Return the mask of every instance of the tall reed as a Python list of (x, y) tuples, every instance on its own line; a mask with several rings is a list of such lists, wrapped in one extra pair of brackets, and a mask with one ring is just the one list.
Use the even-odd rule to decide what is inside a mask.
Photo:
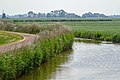
[[(21, 27), (25, 29), (24, 30), (20, 28), (22, 30), (17, 29), (21, 32), (33, 33), (39, 36), (39, 40), (38, 38), (31, 46), (27, 46), (20, 49), (19, 49), (9, 52), (3, 54), (3, 52), (0, 56), (0, 80), (13, 80), (17, 78), (23, 74), (27, 72), (35, 67), (40, 65), (41, 63), (46, 61), (51, 57), (64, 51), (72, 48), (73, 40), (74, 36), (72, 32), (71, 32), (69, 28), (64, 27), (64, 26), (59, 24), (55, 25), (51, 25), (43, 27), (39, 27), (39, 25), (38, 24), (35, 28), (32, 26), (33, 29), (29, 30), (28, 25), (27, 27), (23, 26)], [(16, 25), (13, 24), (15, 28), (9, 29), (9, 30), (13, 31), (17, 31)], [(9, 28), (13, 27), (13, 26), (8, 26)], [(3, 30), (8, 30), (8, 29), (3, 28), (5, 29)]]

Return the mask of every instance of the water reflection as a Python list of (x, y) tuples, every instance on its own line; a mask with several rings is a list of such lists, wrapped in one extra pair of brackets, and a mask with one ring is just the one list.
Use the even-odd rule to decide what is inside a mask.
[(62, 65), (66, 62), (69, 62), (69, 58), (70, 60), (72, 53), (71, 55), (72, 51), (73, 50), (69, 50), (69, 51), (64, 52), (58, 55), (55, 56), (57, 57), (52, 58), (45, 63), (43, 65), (42, 63), (40, 67), (36, 68), (28, 73), (24, 75), (19, 79), (17, 80), (45, 80), (50, 79), (50, 78), (52, 75), (53, 74), (57, 71), (60, 71), (61, 69), (60, 65)]
[(54, 58), (53, 58), (46, 63), (41, 65), (40, 67), (32, 71), (28, 74), (24, 75), (21, 79), (18, 80), (120, 80), (120, 45), (114, 44), (99, 44), (91, 43), (75, 42), (73, 46), (73, 51), (66, 52), (57, 56)]
[[(53, 77), (49, 80), (120, 80), (120, 75), (119, 77), (120, 73), (120, 45), (110, 44), (95, 44), (83, 43), (75, 42), (73, 46), (73, 51), (74, 49), (73, 54), (74, 52), (73, 56), (75, 56), (71, 59), (70, 63), (65, 63), (62, 67), (62, 71), (56, 71), (56, 72)], [(68, 68), (63, 68), (66, 67)]]

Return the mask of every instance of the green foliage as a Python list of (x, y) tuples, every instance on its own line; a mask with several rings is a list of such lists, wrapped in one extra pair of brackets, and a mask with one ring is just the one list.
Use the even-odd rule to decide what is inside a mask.
[[(97, 18), (97, 19), (94, 19), (94, 18), (88, 18), (88, 19), (87, 18), (18, 18), (18, 19), (9, 19), (9, 20), (13, 20), (14, 22), (76, 22), (77, 21), (77, 22), (81, 22), (81, 21), (92, 21), (92, 22), (95, 22), (95, 21), (113, 21), (114, 19), (108, 19), (108, 18)], [(116, 19), (115, 20), (116, 20)], [(119, 20), (119, 19), (118, 19)]]
[[(40, 31), (37, 35), (39, 36), (39, 39), (32, 44), (31, 46), (27, 46), (17, 50), (5, 53), (5, 54), (0, 55), (0, 79), (3, 80), (10, 80), (17, 79), (15, 78), (27, 72), (31, 69), (35, 67), (35, 66), (39, 66), (42, 62), (46, 61), (51, 57), (64, 51), (72, 48), (73, 40), (74, 36), (69, 29), (64, 27), (61, 25), (53, 25), (50, 27), (41, 28), (44, 29), (41, 31), (40, 32), (41, 29), (38, 30)], [(20, 30), (22, 31), (23, 31), (23, 32), (28, 29), (29, 30), (28, 33), (31, 33), (32, 28), (30, 31), (28, 28), (24, 28), (25, 30)], [(35, 28), (35, 30), (33, 30), (33, 33), (37, 33)]]
[(14, 79), (17, 77), (15, 76), (19, 76), (24, 73), (25, 73), (34, 67), (39, 65), (43, 62), (47, 60), (51, 57), (55, 55), (56, 54), (61, 53), (61, 52), (66, 50), (71, 49), (71, 48), (73, 41), (73, 35), (70, 33), (66, 34), (64, 34), (58, 37), (51, 38), (47, 39), (47, 38), (39, 42), (37, 42), (34, 44), (33, 45), (35, 46), (28, 48), (30, 47), (25, 47), (21, 49), (11, 52), (5, 54), (0, 57), (0, 75), (1, 79), (6, 80), (10, 79)]
[(113, 37), (112, 41), (115, 43), (120, 43), (120, 34), (115, 34)]
[[(88, 21), (84, 22), (86, 21), (82, 22), (63, 22), (63, 24), (69, 26), (74, 32), (75, 37), (84, 38), (91, 39), (100, 40), (111, 41), (116, 42), (118, 43), (120, 39), (118, 37), (120, 34), (120, 21), (118, 20), (114, 20), (112, 21), (98, 21), (94, 22)], [(115, 35), (117, 34), (117, 36), (115, 39)]]
[[(119, 31), (120, 33), (120, 19), (71, 19), (71, 20), (73, 21), (68, 22), (64, 21), (66, 22), (60, 22), (64, 25), (66, 25), (73, 30), (75, 37), (85, 38), (98, 40), (102, 40), (111, 41), (115, 42), (113, 38), (115, 34), (120, 34)], [(14, 24), (10, 22), (3, 22), (8, 25), (9, 25), (8, 27), (8, 28), (5, 28), (6, 29), (12, 30), (11, 29), (11, 28), (9, 28), (9, 26), (15, 25), (13, 26), (16, 26), (12, 29), (14, 29), (14, 31), (21, 32), (33, 33), (36, 34), (37, 32), (46, 30), (45, 28), (48, 26), (50, 27), (46, 29), (48, 29), (48, 30), (52, 29), (54, 23), (55, 25), (55, 22), (47, 22), (47, 20), (45, 19), (41, 19), (39, 23), (39, 25), (34, 24), (31, 22), (19, 22), (19, 19), (18, 22), (15, 24)], [(59, 21), (63, 20), (65, 19), (63, 19), (54, 19)], [(33, 22), (37, 19), (29, 19), (32, 20)], [(65, 20), (69, 21), (70, 19), (66, 19)], [(25, 19), (21, 19), (24, 21), (28, 19), (23, 20)], [(1, 28), (0, 29), (5, 29), (3, 28)], [(35, 27), (36, 25), (38, 27)], [(37, 20), (39, 20), (38, 18)], [(51, 20), (50, 18), (49, 20)], [(34, 27), (32, 27), (33, 25)], [(77, 20), (79, 21), (76, 21)]]

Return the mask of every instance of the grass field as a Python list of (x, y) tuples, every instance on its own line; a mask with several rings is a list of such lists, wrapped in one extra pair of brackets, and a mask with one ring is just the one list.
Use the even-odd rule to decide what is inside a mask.
[(16, 23), (15, 24), (28, 25), (36, 24), (41, 26), (43, 27), (47, 25), (48, 26), (54, 24), (62, 24), (67, 26), (72, 29), (75, 35), (75, 37), (83, 38), (92, 39), (99, 40), (108, 41), (112, 41), (118, 43), (120, 43), (120, 21), (119, 17), (118, 19), (113, 18), (115, 19), (111, 18), (95, 18), (97, 19), (91, 18), (87, 18), (89, 19), (83, 18), (75, 18), (77, 19), (71, 18), (43, 18), (45, 19), (41, 18), (22, 18), (20, 19), (9, 19), (14, 21), (12, 22)]
[(120, 21), (99, 21), (93, 22), (88, 21), (84, 22), (62, 22), (62, 24), (63, 24), (70, 27), (74, 32), (76, 37), (84, 38), (93, 39), (104, 40), (109, 41), (113, 41), (116, 37), (116, 35), (118, 39), (115, 41), (118, 41), (119, 43), (120, 39)]
[(15, 34), (11, 34), (3, 31), (0, 31), (0, 46), (6, 44), (7, 44), (18, 41), (19, 40), (20, 40), (24, 38), (20, 36)]
[[(50, 24), (60, 24), (60, 23), (67, 26), (72, 29), (76, 37), (82, 38), (93, 39), (98, 40), (109, 41), (118, 42), (116, 43), (120, 42), (120, 19), (81, 19), (77, 18), (79, 19), (65, 19), (66, 21), (55, 22), (53, 21), (49, 22), (49, 21), (47, 23), (46, 19), (41, 19), (39, 20), (43, 20), (45, 21), (37, 22), (16, 22), (16, 24), (31, 24), (36, 23), (42, 25), (42, 26)], [(79, 21), (74, 21), (75, 20), (81, 20)], [(59, 19), (57, 20), (61, 20), (63, 19)], [(50, 19), (52, 20), (54, 20), (54, 19)], [(25, 20), (27, 19), (22, 19)], [(31, 19), (34, 20), (36, 19)], [(72, 20), (73, 20), (73, 21), (69, 21)], [(48, 21), (49, 20), (50, 20), (49, 18)], [(110, 21), (107, 21), (108, 20)]]
[[(43, 26), (45, 25), (52, 24), (60, 24), (60, 23), (67, 26), (72, 29), (76, 37), (84, 38), (93, 39), (100, 40), (111, 41), (116, 42), (120, 42), (120, 23), (119, 19), (115, 19), (112, 21), (84, 21), (68, 22), (59, 22), (61, 23), (55, 22), (36, 22), (37, 23)], [(34, 23), (34, 22), (30, 23), (31, 22), (18, 22), (18, 24), (30, 24)]]

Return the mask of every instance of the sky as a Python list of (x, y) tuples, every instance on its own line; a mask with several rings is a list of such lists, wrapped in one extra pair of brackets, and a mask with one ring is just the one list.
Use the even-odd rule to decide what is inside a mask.
[(29, 11), (33, 11), (37, 13), (40, 12), (44, 12), (46, 13), (51, 11), (52, 10), (58, 10), (62, 9), (68, 12), (75, 13), (79, 15), (83, 15), (81, 14), (88, 12), (99, 13), (103, 13), (109, 15), (119, 14), (120, 16), (120, 0), (0, 0), (0, 14), (1, 14), (3, 10), (8, 14), (10, 15), (21, 14), (27, 13)]

